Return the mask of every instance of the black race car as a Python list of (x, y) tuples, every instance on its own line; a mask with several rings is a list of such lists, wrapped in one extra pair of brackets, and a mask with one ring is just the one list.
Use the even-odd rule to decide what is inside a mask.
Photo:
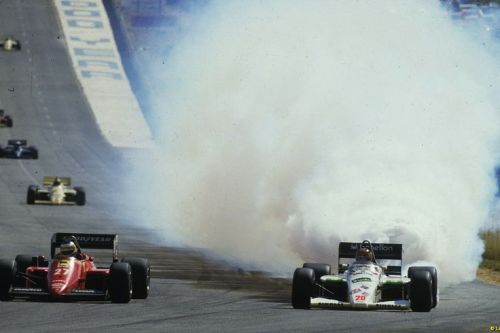
[(3, 158), (27, 159), (38, 159), (38, 151), (36, 147), (32, 146), (27, 146), (27, 140), (8, 140), (7, 146), (0, 146), (0, 157)]

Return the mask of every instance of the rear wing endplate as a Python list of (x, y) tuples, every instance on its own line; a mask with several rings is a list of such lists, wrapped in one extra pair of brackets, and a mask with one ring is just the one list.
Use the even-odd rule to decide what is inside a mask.
[[(402, 258), (402, 244), (388, 243), (371, 243), (374, 255), (376, 260), (386, 260), (397, 261), (397, 265), (391, 266), (387, 266), (386, 273), (389, 274), (401, 274)], [(357, 250), (360, 248), (362, 243), (352, 242), (339, 242), (338, 267), (339, 271), (343, 270), (341, 259), (355, 259)]]
[(43, 178), (43, 185), (48, 186), (52, 185), (56, 177), (60, 179), (62, 184), (66, 186), (70, 186), (71, 184), (71, 178), (69, 177), (63, 177), (51, 176), (47, 176)]
[(51, 239), (51, 257), (54, 258), (56, 250), (64, 240), (70, 238), (74, 237), (77, 241), (80, 248), (93, 249), (109, 249), (113, 250), (113, 259), (115, 262), (118, 258), (118, 235), (114, 234), (100, 234), (78, 233), (54, 233)]

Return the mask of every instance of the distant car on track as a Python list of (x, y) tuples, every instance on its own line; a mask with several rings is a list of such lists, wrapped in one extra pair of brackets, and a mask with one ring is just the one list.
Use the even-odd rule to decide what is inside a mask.
[(27, 204), (40, 204), (63, 205), (85, 205), (86, 201), (86, 194), (84, 188), (78, 187), (71, 188), (71, 177), (58, 177), (48, 176), (43, 178), (43, 187), (36, 185), (29, 185), (27, 192)]
[[(437, 291), (437, 271), (435, 267), (428, 266), (422, 267), (409, 267), (408, 276), (401, 276), (402, 254), (402, 244), (391, 244), (371, 243), (366, 240), (361, 243), (353, 243), (343, 242), (339, 244), (338, 274), (331, 274), (330, 265), (317, 263), (305, 263), (302, 268), (298, 268), (294, 271), (292, 290), (292, 304), (294, 308), (302, 309), (317, 308), (350, 309), (365, 309), (410, 310), (417, 312), (428, 312), (437, 305), (438, 300)], [(394, 266), (382, 266), (379, 262), (384, 261), (389, 264), (398, 263)]]
[(5, 115), (5, 111), (2, 109), (0, 109), (0, 127), (12, 127), (13, 125), (13, 121), (10, 115)]
[[(140, 299), (145, 299), (149, 296), (150, 282), (150, 267), (149, 260), (142, 258), (125, 258), (119, 261), (117, 252), (118, 235), (110, 234), (81, 234), (57, 233), (52, 236), (51, 243), (51, 258), (47, 259), (43, 256), (19, 255), (13, 260), (0, 260), (0, 299), (5, 301), (17, 298), (57, 300), (61, 301), (70, 300), (87, 300), (102, 301), (109, 300), (116, 303), (128, 303), (131, 298)], [(99, 249), (109, 249), (113, 251), (112, 264), (104, 266), (99, 266), (94, 262), (94, 258), (82, 252), (80, 248)], [(56, 255), (56, 249), (59, 249), (60, 253)]]
[(27, 146), (27, 140), (8, 140), (7, 146), (0, 146), (0, 157), (3, 158), (28, 159), (38, 159), (38, 149), (33, 146)]
[(1, 48), (6, 51), (19, 50), (21, 50), (21, 44), (19, 40), (13, 38), (15, 37), (12, 36), (8, 36), (1, 40), (0, 43), (0, 48)]

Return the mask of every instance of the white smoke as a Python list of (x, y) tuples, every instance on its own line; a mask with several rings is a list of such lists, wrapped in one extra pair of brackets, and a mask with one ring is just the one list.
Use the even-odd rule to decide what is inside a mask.
[(187, 244), (208, 249), (235, 261), (277, 273), (291, 274), (293, 268), (309, 260), (335, 263), (338, 241), (402, 242), (405, 250), (404, 258), (407, 263), (421, 260), (436, 263), (444, 284), (473, 279), (484, 248), (477, 234), (487, 217), (489, 204), (494, 194), (495, 143), (499, 136), (498, 102), (495, 97), (500, 88), (493, 58), (450, 22), (437, 1), (314, 1), (284, 0), (262, 1), (220, 1), (211, 2), (195, 20), (194, 27), (176, 44), (164, 67), (154, 69), (164, 71), (164, 92), (157, 107), (157, 132), (161, 133), (162, 158), (139, 169), (154, 177), (155, 182), (148, 198), (148, 216), (144, 218), (164, 232), (166, 239), (178, 239)]

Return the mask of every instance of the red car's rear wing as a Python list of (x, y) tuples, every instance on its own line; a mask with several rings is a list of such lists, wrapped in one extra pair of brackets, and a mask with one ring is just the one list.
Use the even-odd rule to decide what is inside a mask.
[(78, 233), (54, 233), (51, 239), (51, 257), (54, 258), (56, 250), (65, 239), (71, 238), (75, 238), (80, 248), (95, 249), (109, 249), (113, 250), (113, 259), (114, 261), (118, 260), (118, 250), (117, 246), (118, 242), (118, 235), (114, 234), (100, 234)]

